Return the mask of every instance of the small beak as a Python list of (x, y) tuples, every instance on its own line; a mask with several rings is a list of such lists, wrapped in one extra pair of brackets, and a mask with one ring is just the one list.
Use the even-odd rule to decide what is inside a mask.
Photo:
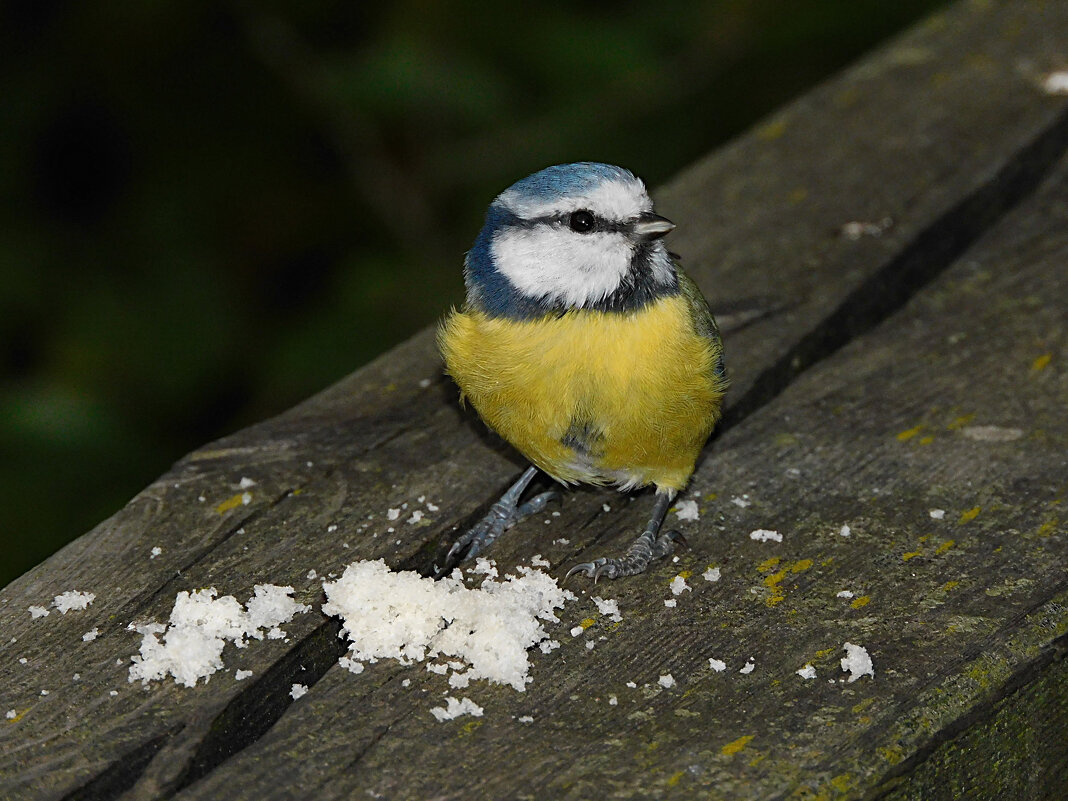
[(663, 237), (676, 227), (674, 223), (667, 219), (651, 212), (646, 212), (641, 214), (633, 224), (632, 229), (634, 236), (643, 241), (651, 241)]

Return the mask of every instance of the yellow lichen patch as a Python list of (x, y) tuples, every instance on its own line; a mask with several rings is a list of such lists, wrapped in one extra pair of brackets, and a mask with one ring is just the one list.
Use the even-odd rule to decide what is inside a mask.
[(941, 555), (945, 553), (949, 550), (954, 547), (956, 541), (951, 539), (944, 542), (937, 547), (935, 551), (935, 555)]
[(858, 609), (870, 603), (871, 597), (866, 595), (855, 598), (851, 603), (851, 608)]
[(758, 572), (767, 572), (775, 568), (780, 562), (781, 558), (777, 556), (773, 556), (761, 563), (757, 567)]
[(880, 756), (890, 764), (895, 765), (901, 762), (903, 758), (903, 754), (901, 748), (898, 746), (893, 746), (891, 747), (880, 747), (876, 749)]
[(955, 580), (951, 580), (943, 584), (941, 589), (944, 591), (949, 591), (959, 586), (959, 581)]
[(790, 571), (795, 574), (798, 573), (803, 572), (809, 569), (813, 566), (813, 560), (809, 559), (803, 559), (793, 563), (790, 567)]
[(896, 439), (903, 442), (911, 439), (920, 433), (924, 426), (921, 424), (911, 428), (900, 432), (896, 435)]
[(981, 507), (977, 506), (962, 513), (959, 519), (958, 523), (963, 524), (972, 520), (981, 512)]
[(919, 542), (923, 543), (929, 540), (931, 535), (927, 534), (928, 535), (924, 535), (919, 538)]
[(752, 759), (748, 763), (750, 767), (755, 767), (768, 757), (768, 755), (765, 751), (764, 753), (760, 753)]
[(772, 141), (781, 137), (785, 132), (787, 128), (787, 122), (782, 116), (774, 119), (757, 129), (755, 133), (758, 138), (765, 141)]
[(703, 496), (703, 500), (708, 501), (715, 501), (718, 497), (718, 493), (712, 492)]
[(920, 439), (919, 442), (920, 445), (928, 445), (934, 442), (934, 436), (925, 436)]
[(16, 723), (25, 715), (28, 710), (24, 710), (18, 713), (13, 717), (5, 717), (5, 721), (8, 723)]
[(683, 570), (678, 573), (678, 576), (684, 579), (689, 579), (692, 575), (692, 571), (688, 570)]
[(583, 620), (578, 624), (584, 629), (587, 629), (595, 624), (595, 618), (587, 618)]
[(764, 585), (770, 590), (771, 594), (765, 600), (766, 605), (771, 606), (776, 605), (785, 599), (785, 592), (779, 585), (787, 575), (788, 569), (785, 568), (773, 574), (768, 576), (764, 580)]
[(830, 781), (831, 786), (840, 793), (845, 793), (853, 786), (853, 780), (851, 774), (840, 774), (840, 775), (833, 777)]
[(956, 417), (952, 422), (947, 425), (947, 430), (956, 430), (962, 428), (974, 419), (975, 415), (974, 412)]
[(482, 721), (476, 720), (467, 723), (461, 727), (460, 732), (461, 735), (469, 735), (482, 725)]
[(244, 499), (245, 495), (249, 495), (251, 497), (249, 493), (238, 493), (215, 507), (216, 512), (222, 514), (245, 503)]
[(1052, 535), (1059, 524), (1059, 520), (1057, 517), (1053, 517), (1041, 524), (1037, 531), (1037, 535), (1040, 537), (1047, 537)]
[(667, 781), (667, 786), (672, 787), (678, 784), (685, 774), (685, 771), (678, 771), (670, 777)]
[(1040, 371), (1045, 369), (1051, 361), (1052, 357), (1052, 353), (1046, 353), (1036, 358), (1031, 365), (1031, 369), (1034, 371)]
[(745, 735), (725, 745), (721, 748), (721, 752), (725, 755), (733, 755), (743, 750), (749, 742), (750, 742), (754, 739), (754, 735)]
[(834, 647), (830, 648), (818, 650), (815, 654), (816, 659), (822, 659), (836, 652), (838, 649)]
[(902, 561), (908, 561), (913, 558), (922, 555), (922, 550), (917, 550), (915, 551), (907, 552), (902, 555)]

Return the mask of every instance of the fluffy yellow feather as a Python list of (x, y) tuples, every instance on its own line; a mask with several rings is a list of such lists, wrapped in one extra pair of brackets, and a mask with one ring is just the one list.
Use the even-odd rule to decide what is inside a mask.
[(690, 302), (683, 293), (661, 298), (636, 311), (626, 313), (577, 310), (524, 322), (490, 316), (478, 310), (453, 311), (443, 322), (438, 337), (446, 368), (483, 420), (543, 471), (563, 483), (588, 482), (631, 488), (654, 484), (661, 490), (679, 491), (686, 485), (702, 448), (717, 420), (727, 381), (714, 370), (720, 356), (719, 340), (696, 331)]

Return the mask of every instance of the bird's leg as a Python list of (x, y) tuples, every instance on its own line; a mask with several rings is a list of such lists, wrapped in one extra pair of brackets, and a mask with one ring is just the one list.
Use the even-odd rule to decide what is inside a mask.
[(526, 517), (543, 510), (549, 501), (559, 497), (559, 493), (551, 490), (540, 494), (523, 504), (519, 504), (520, 497), (537, 472), (537, 468), (531, 465), (490, 509), (482, 519), (456, 541), (450, 549), (445, 561), (446, 569), (455, 563), (472, 559), (504, 532)]
[(644, 530), (622, 558), (599, 558), (592, 561), (579, 564), (570, 569), (565, 577), (581, 572), (594, 579), (594, 584), (601, 577), (612, 579), (638, 574), (645, 571), (650, 561), (662, 558), (672, 553), (677, 541), (685, 542), (684, 538), (677, 531), (659, 532), (669, 506), (675, 495), (674, 491), (658, 492), (653, 512)]

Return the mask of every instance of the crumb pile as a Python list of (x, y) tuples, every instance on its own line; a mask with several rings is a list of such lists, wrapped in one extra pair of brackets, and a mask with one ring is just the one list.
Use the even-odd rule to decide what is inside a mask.
[(407, 664), (441, 656), (451, 657), (449, 685), (463, 688), (473, 679), (485, 679), (523, 691), (529, 681), (527, 648), (549, 638), (541, 621), (558, 621), (553, 611), (575, 597), (540, 570), (518, 567), (518, 576), (506, 575), (502, 582), (488, 575), (478, 590), (464, 586), (459, 570), (437, 582), (409, 571), (394, 572), (381, 560), (352, 562), (337, 581), (323, 584), (329, 602), (323, 605), (323, 613), (340, 617), (352, 647), (344, 665), (355, 672), (363, 670), (362, 662), (388, 658)]
[(221, 655), (227, 641), (233, 642), (239, 648), (247, 646), (248, 638), (263, 639), (265, 629), (267, 638), (280, 639), (286, 635), (278, 626), (291, 620), (296, 614), (311, 609), (291, 598), (293, 587), (264, 584), (255, 586), (254, 594), (244, 607), (231, 595), (216, 598), (217, 590), (213, 588), (178, 593), (167, 625), (153, 622), (129, 627), (143, 635), (139, 655), (132, 656), (133, 664), (129, 670), (129, 682), (140, 680), (145, 683), (172, 675), (177, 683), (193, 687), (201, 677), (206, 679), (224, 666)]

